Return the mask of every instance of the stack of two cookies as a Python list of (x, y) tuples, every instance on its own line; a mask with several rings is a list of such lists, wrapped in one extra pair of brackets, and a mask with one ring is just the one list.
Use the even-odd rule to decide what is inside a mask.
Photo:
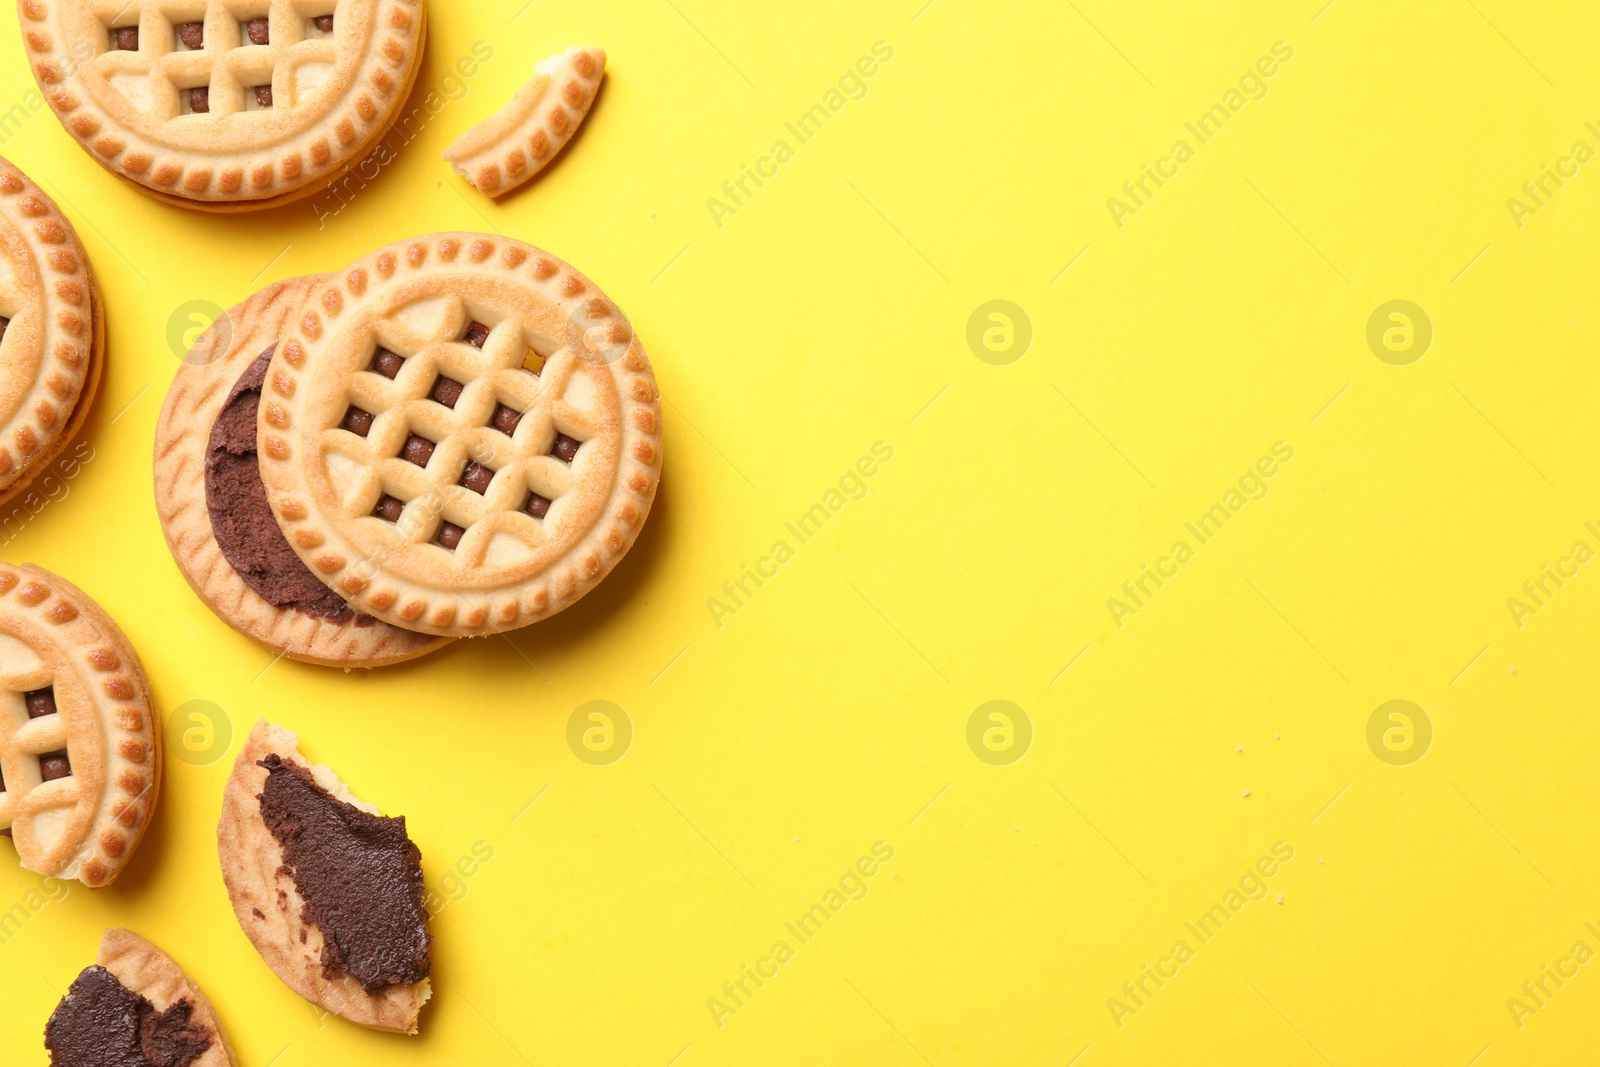
[(278, 653), (309, 662), (347, 667), (392, 664), (433, 651), (453, 638), (499, 633), (536, 622), (572, 604), (608, 574), (633, 543), (654, 499), (661, 463), (660, 402), (651, 365), (625, 316), (589, 279), (555, 257), (511, 238), (446, 232), (391, 244), (332, 274), (289, 279), (258, 292), (220, 318), (187, 355), (164, 404), (155, 442), (155, 485), (159, 515), (173, 556), (196, 593), (229, 625)]

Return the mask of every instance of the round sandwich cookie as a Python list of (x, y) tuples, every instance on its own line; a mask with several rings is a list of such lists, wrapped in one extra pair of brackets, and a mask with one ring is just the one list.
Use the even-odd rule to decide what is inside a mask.
[(236, 1062), (212, 1006), (202, 991), (172, 959), (147, 940), (125, 929), (111, 929), (104, 935), (94, 964), (79, 973), (48, 1021), (44, 1036), (52, 1067), (234, 1067)]
[(291, 548), (265, 500), (257, 458), (257, 408), (268, 363), (279, 338), (307, 300), (330, 276), (287, 279), (256, 293), (213, 323), (187, 354), (172, 383), (158, 421), (154, 451), (154, 486), (158, 513), (168, 547), (185, 579), (216, 615), (236, 630), (274, 651), (305, 662), (344, 667), (372, 667), (407, 660), (443, 647), (450, 639), (400, 629), (356, 611), (312, 574)]
[(430, 995), (431, 941), (420, 852), (407, 836), (404, 817), (390, 819), (356, 798), (328, 766), (308, 764), (298, 750), (297, 736), (264, 720), (255, 726), (238, 756), (224, 792), (217, 839), (223, 877), (236, 916), (247, 937), (276, 975), (298, 995), (349, 1021), (380, 1030), (416, 1034), (419, 1011)]
[(655, 498), (662, 457), (660, 403), (652, 367), (625, 316), (590, 280), (551, 255), (512, 239), (468, 233), (444, 233), (403, 241), (372, 253), (319, 288), (287, 331), (268, 365), (258, 416), (259, 461), (267, 498), (293, 549), (316, 575), (357, 610), (403, 628), (456, 637), (502, 632), (538, 621), (575, 602), (607, 575), (633, 544)]
[(0, 505), (22, 493), (34, 478), (46, 471), (83, 426), (99, 383), (106, 328), (99, 295), (86, 253), (70, 223), (48, 196), (15, 166), (0, 157)]
[(589, 113), (604, 71), (605, 52), (598, 48), (574, 48), (538, 63), (533, 78), (499, 111), (462, 135), (442, 155), (463, 178), (485, 195), (498, 196), (511, 191), (533, 177), (557, 156)]
[(276, 207), (316, 193), (369, 151), (391, 126), (406, 101), (421, 61), (426, 22), (425, 0), (73, 0), (18, 0), (24, 41), (38, 87), (68, 131), (100, 165), (168, 203), (216, 212)]
[(46, 876), (76, 879), (93, 888), (108, 885), (121, 873), (146, 830), (158, 796), (162, 753), (147, 679), (133, 647), (110, 617), (81, 590), (41, 567), (0, 563), (0, 830), (10, 833), (23, 867)]

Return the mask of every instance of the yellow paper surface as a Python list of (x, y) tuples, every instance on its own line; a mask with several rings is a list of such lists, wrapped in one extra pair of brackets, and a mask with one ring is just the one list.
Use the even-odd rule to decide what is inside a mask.
[[(243, 1064), (1438, 1064), (1583, 1063), (1600, 1027), (1594, 634), (1600, 607), (1593, 237), (1600, 222), (1600, 14), (1582, 3), (924, 3), (513, 0), (434, 6), (412, 131), (344, 194), (258, 216), (215, 217), (162, 206), (104, 173), (38, 104), (15, 22), (0, 27), (0, 151), (42, 182), (78, 226), (106, 295), (110, 356), (81, 471), (5, 534), (4, 558), (40, 562), (84, 587), (119, 620), (141, 653), (172, 731), (160, 811), (128, 873), (106, 892), (43, 886), (0, 844), (0, 1060), (41, 1064), (44, 1022), (109, 925), (126, 925), (162, 945), (210, 993)], [(281, 663), (213, 618), (169, 560), (151, 501), (150, 441), (186, 336), (269, 280), (338, 268), (381, 243), (442, 229), (499, 230), (570, 259), (627, 311), (660, 375), (666, 435), (663, 487), (637, 547), (595, 594), (549, 622), (370, 674)], [(263, 715), (292, 728), (364, 798), (407, 818), (437, 904), (434, 993), (418, 1039), (369, 1033), (313, 1010), (274, 978), (238, 931), (218, 874), (213, 837), (223, 780), (243, 734)], [(500, 203), (481, 198), (438, 157), (456, 135), (500, 107), (544, 56), (583, 43), (608, 49), (606, 84), (585, 128), (544, 178)]]

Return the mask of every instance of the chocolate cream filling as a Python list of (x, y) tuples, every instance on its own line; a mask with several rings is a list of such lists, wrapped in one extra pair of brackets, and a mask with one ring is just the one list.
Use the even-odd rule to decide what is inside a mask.
[(46, 1024), (45, 1043), (53, 1067), (187, 1067), (201, 1057), (214, 1042), (211, 1029), (191, 1021), (193, 1005), (187, 1000), (179, 1000), (165, 1011), (159, 1013), (145, 997), (129, 990), (107, 970), (97, 965), (83, 970)]
[(283, 865), (305, 902), (301, 919), (320, 930), (325, 940), (321, 961), (326, 975), (342, 971), (354, 977), (369, 995), (392, 985), (413, 985), (429, 975), (430, 961), (420, 850), (406, 835), (405, 820), (371, 814), (332, 796), (314, 781), (308, 769), (272, 753), (258, 763), (268, 771), (263, 791), (258, 797), (265, 826), (283, 848)]
[(278, 608), (291, 608), (311, 616), (342, 624), (353, 621), (358, 626), (374, 625), (374, 618), (357, 612), (313, 574), (292, 550), (266, 499), (257, 459), (257, 409), (268, 365), (276, 346), (271, 346), (252, 363), (235, 383), (211, 430), (205, 461), (205, 495), (214, 537), (225, 559), (253, 591)]

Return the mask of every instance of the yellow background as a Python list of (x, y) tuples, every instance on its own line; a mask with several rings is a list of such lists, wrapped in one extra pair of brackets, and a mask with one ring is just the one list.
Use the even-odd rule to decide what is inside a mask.
[[(1577, 1063), (1590, 1056), (1600, 1025), (1600, 964), (1591, 961), (1520, 1025), (1506, 1003), (1600, 924), (1596, 700), (1600, 564), (1590, 563), (1519, 627), (1506, 602), (1600, 523), (1594, 280), (1600, 163), (1589, 163), (1520, 227), (1506, 203), (1600, 121), (1600, 13), (1579, 2), (1045, 3), (637, 0), (435, 4), (417, 106), (478, 39), (495, 54), (377, 180), (323, 227), (309, 206), (223, 219), (161, 206), (104, 174), (43, 111), (6, 133), (0, 150), (55, 193), (87, 244), (109, 306), (110, 363), (87, 437), (96, 458), (3, 552), (68, 575), (108, 607), (141, 651), (163, 711), (210, 700), (232, 721), (233, 750), (207, 766), (170, 758), (154, 828), (116, 887), (51, 902), (0, 947), (0, 1060), (40, 1064), (43, 1023), (107, 925), (126, 924), (169, 949), (216, 1001), (242, 1063), (678, 1064)], [(165, 340), (170, 316), (191, 299), (231, 305), (270, 279), (337, 268), (377, 245), (427, 230), (488, 228), (544, 246), (587, 271), (629, 314), (655, 363), (664, 399), (666, 455), (661, 494), (636, 549), (596, 594), (540, 626), (367, 675), (279, 662), (211, 617), (170, 562), (152, 505), (149, 443), (177, 359)], [(434, 920), (436, 993), (417, 1039), (372, 1034), (316, 1013), (273, 978), (237, 929), (216, 869), (218, 795), (240, 737), (262, 715), (286, 724), (369, 800), (407, 818), (431, 887), (455, 897)], [(570, 151), (538, 183), (499, 204), (480, 198), (437, 158), (452, 138), (501, 104), (543, 55), (590, 42), (609, 50), (605, 89)], [(1279, 440), (1295, 454), (1208, 545), (1119, 628), (1106, 605)], [(567, 746), (568, 717), (591, 699), (623, 707), (635, 733), (623, 760), (593, 767)], [(1365, 341), (1373, 309), (1396, 298), (1421, 306), (1435, 334), (1420, 362), (1383, 363)], [(965, 740), (974, 708), (1011, 700), (1033, 723), (1031, 749), (1007, 767), (980, 762)], [(1424, 708), (1434, 739), (1422, 760), (1396, 767), (1367, 747), (1368, 717), (1393, 698)], [(1009, 366), (980, 362), (965, 339), (975, 308), (1011, 300), (1032, 320), (1032, 348)], [(809, 944), (784, 930), (880, 840), (895, 855)], [(894, 457), (804, 546), (784, 530), (880, 440)], [(894, 55), (807, 145), (784, 130), (880, 40)], [(1280, 840), (1295, 854), (1207, 945), (1185, 930)], [(1294, 53), (1207, 145), (1185, 130), (1280, 40)], [(1119, 228), (1106, 203), (1181, 137), (1196, 154)], [(795, 155), (719, 228), (706, 203), (782, 137)], [(707, 603), (782, 538), (795, 556), (719, 628)], [(715, 1020), (706, 1003), (785, 938), (795, 953), (737, 1012)], [(1116, 1019), (1107, 1002), (1184, 939), (1195, 955), (1135, 1013)], [(32, 89), (14, 22), (0, 28), (0, 109)], [(0, 912), (39, 882), (0, 861)], [(494, 859), (445, 886), (446, 873), (480, 841)]]

